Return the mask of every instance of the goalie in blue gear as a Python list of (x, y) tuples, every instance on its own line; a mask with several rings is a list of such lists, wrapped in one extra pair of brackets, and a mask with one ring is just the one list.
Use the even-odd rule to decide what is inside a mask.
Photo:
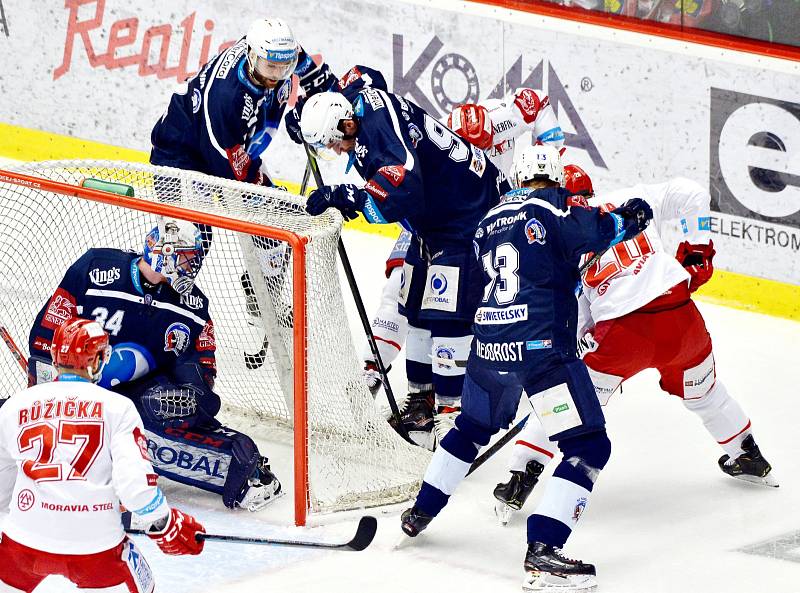
[(144, 421), (152, 464), (159, 475), (221, 495), (226, 506), (259, 510), (281, 494), (281, 486), (251, 437), (221, 424), (215, 417), (222, 403), (214, 390), (216, 371), (214, 324), (208, 313), (209, 301), (195, 282), (208, 246), (199, 229), (190, 222), (162, 218), (146, 237), (143, 254), (107, 248), (90, 249), (69, 267), (57, 290), (39, 312), (30, 333), (29, 383), (33, 384), (53, 380), (50, 346), (55, 329), (73, 317), (92, 318), (102, 325), (110, 337), (112, 353), (98, 384), (132, 398)]

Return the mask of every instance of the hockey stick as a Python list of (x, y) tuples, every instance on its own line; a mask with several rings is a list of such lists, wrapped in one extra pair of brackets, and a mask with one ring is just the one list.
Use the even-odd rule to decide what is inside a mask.
[(10, 351), (12, 356), (20, 366), (27, 377), (28, 369), (28, 362), (25, 356), (15, 343), (10, 333), (5, 326), (0, 325), (0, 335)]
[[(364, 330), (366, 334), (371, 352), (383, 380), (383, 384), (395, 423), (395, 428), (406, 441), (413, 443), (409, 437), (406, 429), (402, 423), (399, 409), (388, 379), (388, 375), (378, 349), (352, 269), (343, 241), (340, 236), (337, 246), (339, 257), (346, 275), (358, 312)], [(314, 177), (317, 188), (323, 187), (324, 183), (315, 157), (307, 143), (303, 142), (308, 161), (308, 165)]]
[(516, 437), (521, 432), (530, 416), (530, 414), (528, 414), (508, 431), (492, 445), (476, 458), (470, 467), (466, 475), (468, 476), (481, 466), (510, 441)]
[[(363, 516), (360, 520), (355, 534), (348, 542), (342, 543), (320, 542), (304, 540), (290, 540), (267, 538), (262, 538), (224, 534), (198, 533), (195, 539), (207, 541), (219, 541), (231, 543), (310, 548), (346, 551), (362, 551), (368, 547), (373, 540), (377, 530), (377, 520), (371, 516)], [(127, 530), (127, 534), (138, 535), (147, 535), (145, 530)]]

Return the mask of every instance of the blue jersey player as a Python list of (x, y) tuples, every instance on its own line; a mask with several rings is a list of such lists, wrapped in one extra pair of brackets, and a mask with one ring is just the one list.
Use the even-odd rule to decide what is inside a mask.
[(97, 384), (132, 398), (143, 419), (153, 465), (160, 475), (222, 495), (225, 506), (257, 510), (278, 496), (282, 488), (251, 438), (215, 420), (221, 401), (213, 390), (216, 373), (214, 327), (208, 311), (208, 299), (194, 282), (206, 251), (200, 231), (193, 223), (163, 218), (146, 237), (143, 254), (107, 248), (91, 249), (70, 266), (55, 292), (38, 313), (29, 336), (29, 377), (32, 384), (53, 380), (50, 346), (55, 329), (73, 317), (92, 318), (102, 325), (111, 338), (112, 354)]
[(475, 315), (474, 334), (462, 399), (462, 411), (433, 456), (414, 506), (402, 514), (402, 530), (412, 538), (422, 531), (443, 508), (477, 456), (479, 446), (487, 445), (492, 435), (512, 422), (524, 388), (549, 439), (558, 443), (564, 457), (548, 483), (538, 509), (529, 518), (525, 589), (587, 590), (594, 586), (594, 566), (565, 558), (560, 552), (586, 505), (596, 479), (611, 454), (603, 415), (586, 367), (576, 356), (577, 301), (574, 292), (579, 279), (579, 260), (584, 253), (599, 251), (639, 233), (652, 217), (652, 211), (643, 200), (632, 200), (609, 214), (587, 206), (585, 199), (559, 187), (564, 172), (557, 149), (550, 146), (527, 146), (515, 160), (512, 176), (519, 188), (506, 194), (500, 204), (488, 211), (474, 233), (475, 254), (482, 268), (482, 302)]
[(270, 186), (272, 182), (263, 170), (261, 156), (276, 134), (292, 90), (292, 75), (297, 74), (302, 91), (309, 95), (330, 88), (337, 80), (325, 63), (318, 64), (300, 47), (288, 25), (280, 19), (261, 19), (253, 22), (245, 38), (216, 56), (188, 81), (185, 91), (173, 95), (167, 110), (154, 127), (151, 136), (152, 148), (150, 160), (152, 164), (197, 171), (219, 177)]
[[(481, 150), (470, 145), (414, 103), (387, 91), (383, 76), (375, 70), (356, 65), (338, 82), (338, 92), (320, 93), (310, 98), (304, 107), (300, 119), (303, 137), (313, 149), (348, 154), (349, 162), (367, 182), (363, 188), (353, 184), (320, 187), (309, 196), (306, 208), (314, 216), (333, 206), (349, 220), (361, 213), (371, 223), (399, 222), (414, 233), (404, 265), (399, 303), (409, 322), (409, 341), (416, 334), (425, 334), (433, 367), (432, 383), (437, 405), (436, 432), (445, 433), (459, 407), (465, 365), (471, 339), (470, 325), (479, 297), (479, 274), (470, 243), (475, 229), (483, 214), (498, 201), (500, 175)], [(432, 401), (425, 401), (425, 385), (418, 385), (420, 400), (413, 397), (403, 418), (413, 439), (432, 447)], [(416, 381), (409, 372), (410, 383)], [(416, 424), (420, 434), (414, 435)]]

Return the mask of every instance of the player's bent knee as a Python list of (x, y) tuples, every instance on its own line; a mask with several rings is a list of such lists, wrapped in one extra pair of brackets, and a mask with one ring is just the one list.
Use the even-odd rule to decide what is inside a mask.
[(580, 466), (583, 464), (597, 471), (602, 470), (610, 459), (611, 451), (611, 442), (607, 435), (605, 430), (601, 430), (559, 441), (559, 447), (563, 454), (563, 458), (566, 460), (573, 458), (580, 460), (580, 463), (576, 462), (571, 465)]
[(492, 435), (496, 433), (498, 429), (491, 429), (474, 421), (467, 415), (462, 412), (455, 418), (455, 426), (462, 435), (471, 442), (481, 446), (487, 445)]

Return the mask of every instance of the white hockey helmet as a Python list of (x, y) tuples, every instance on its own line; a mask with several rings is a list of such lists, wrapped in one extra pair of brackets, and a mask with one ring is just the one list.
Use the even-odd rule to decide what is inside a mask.
[(558, 149), (550, 145), (528, 145), (515, 155), (510, 177), (516, 188), (522, 187), (524, 182), (534, 180), (550, 180), (560, 185), (564, 177), (564, 169)]
[(282, 19), (259, 19), (252, 23), (246, 35), (246, 41), (248, 46), (247, 59), (249, 73), (256, 82), (265, 86), (274, 87), (278, 81), (290, 78), (297, 65), (299, 53), (299, 46), (289, 26)]
[(155, 271), (165, 276), (169, 284), (177, 293), (184, 294), (190, 292), (201, 267), (206, 250), (200, 229), (193, 223), (176, 219), (160, 217), (157, 226), (151, 230), (146, 237), (143, 254), (144, 261)]
[(331, 145), (346, 139), (342, 125), (342, 121), (354, 118), (353, 108), (351, 104), (340, 92), (322, 92), (312, 96), (303, 107), (300, 124), (303, 139), (312, 149), (316, 153), (322, 156), (327, 156), (326, 151)]

